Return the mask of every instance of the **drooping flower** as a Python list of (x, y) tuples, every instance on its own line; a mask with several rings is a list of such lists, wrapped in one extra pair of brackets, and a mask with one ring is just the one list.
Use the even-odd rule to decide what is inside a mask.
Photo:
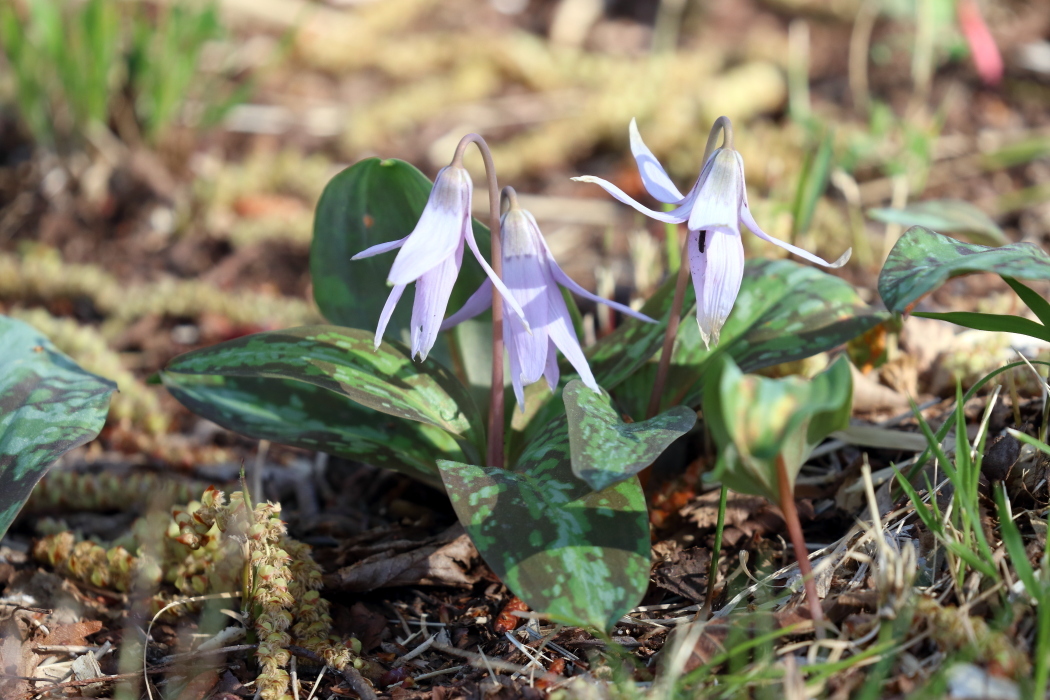
[(697, 320), (705, 346), (717, 345), (721, 329), (730, 313), (740, 288), (744, 270), (744, 254), (740, 231), (741, 222), (759, 238), (785, 249), (811, 262), (830, 268), (842, 267), (850, 257), (851, 249), (833, 263), (765, 233), (755, 222), (748, 205), (742, 157), (732, 148), (731, 139), (707, 159), (697, 180), (687, 195), (682, 195), (659, 162), (641, 139), (636, 123), (633, 119), (629, 128), (631, 146), (645, 189), (657, 200), (677, 207), (670, 212), (658, 212), (642, 205), (611, 183), (591, 175), (573, 179), (597, 184), (618, 199), (655, 220), (675, 224), (687, 223), (688, 232), (687, 245), (690, 269), (697, 300)]
[(410, 336), (412, 356), (425, 360), (436, 341), (454, 284), (461, 268), (465, 242), (512, 311), (524, 319), (523, 310), (480, 253), (471, 226), (472, 181), (467, 170), (454, 164), (439, 171), (423, 212), (413, 231), (405, 238), (376, 245), (353, 256), (354, 261), (400, 248), (388, 274), (388, 281), (393, 287), (381, 313), (375, 337), (375, 347), (378, 348), (395, 307), (407, 285), (415, 281), (415, 294), (412, 311)]
[[(623, 305), (592, 294), (571, 279), (555, 261), (532, 214), (519, 207), (513, 188), (505, 188), (504, 193), (510, 205), (502, 216), (501, 230), (503, 275), (512, 296), (524, 311), (524, 317), (531, 329), (531, 335), (519, 318), (508, 314), (504, 321), (504, 341), (510, 359), (511, 379), (519, 407), (524, 411), (524, 386), (545, 378), (552, 391), (560, 378), (555, 349), (561, 351), (576, 370), (584, 384), (596, 392), (600, 391), (577, 338), (567, 306), (558, 285), (565, 287), (576, 294), (644, 321), (655, 323), (652, 319)], [(492, 280), (486, 280), (457, 313), (446, 319), (442, 326), (443, 331), (481, 313), (492, 304)]]

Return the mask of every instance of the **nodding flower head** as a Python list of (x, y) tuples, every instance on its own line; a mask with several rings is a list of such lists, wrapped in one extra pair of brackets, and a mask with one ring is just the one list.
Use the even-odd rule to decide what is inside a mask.
[[(555, 349), (563, 353), (588, 387), (597, 392), (599, 387), (590, 369), (573, 327), (570, 315), (559, 285), (577, 294), (647, 322), (654, 320), (625, 306), (590, 293), (567, 276), (554, 259), (532, 214), (519, 207), (514, 189), (505, 187), (504, 195), (507, 206), (501, 220), (502, 259), (504, 279), (511, 295), (524, 311), (524, 320), (532, 330), (530, 334), (520, 318), (509, 316), (504, 321), (504, 341), (510, 360), (511, 378), (518, 404), (523, 412), (525, 407), (524, 386), (545, 378), (552, 391), (560, 378)], [(447, 329), (484, 311), (491, 305), (491, 281), (487, 280), (468, 300), (460, 310), (445, 321), (441, 329)]]
[(659, 212), (645, 207), (611, 183), (596, 177), (584, 176), (573, 179), (597, 184), (617, 199), (656, 220), (674, 224), (687, 224), (688, 232), (687, 246), (690, 270), (697, 300), (697, 320), (705, 346), (717, 345), (721, 330), (732, 309), (741, 285), (744, 269), (744, 254), (740, 231), (741, 223), (755, 235), (814, 263), (831, 268), (842, 267), (850, 257), (851, 249), (832, 263), (766, 233), (756, 224), (748, 205), (742, 157), (732, 147), (731, 127), (724, 117), (715, 124), (725, 135), (723, 147), (715, 150), (703, 165), (701, 172), (689, 193), (682, 195), (659, 162), (643, 142), (634, 119), (630, 125), (630, 143), (643, 183), (649, 194), (661, 202), (676, 206), (671, 212)]
[(370, 247), (351, 258), (356, 260), (399, 249), (388, 276), (388, 281), (393, 287), (381, 313), (375, 337), (375, 347), (379, 346), (394, 309), (406, 286), (415, 282), (415, 294), (411, 318), (411, 356), (425, 360), (436, 341), (452, 290), (462, 264), (464, 244), (468, 246), (513, 312), (522, 317), (523, 311), (480, 253), (471, 226), (472, 181), (467, 170), (454, 164), (439, 170), (422, 215), (412, 232), (404, 238)]

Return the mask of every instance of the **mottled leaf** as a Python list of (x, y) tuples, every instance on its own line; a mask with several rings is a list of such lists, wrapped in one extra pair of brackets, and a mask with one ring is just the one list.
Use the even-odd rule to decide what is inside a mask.
[(848, 427), (852, 401), (852, 381), (848, 360), (842, 356), (826, 370), (810, 380), (794, 376), (778, 379), (745, 374), (726, 356), (713, 367), (705, 379), (703, 398), (704, 419), (718, 447), (720, 457), (718, 468), (708, 478), (721, 481), (736, 492), (763, 496), (779, 503), (776, 463), (778, 456), (782, 457), (793, 489), (795, 477), (814, 447), (832, 432)]
[(596, 393), (578, 380), (571, 380), (562, 392), (567, 416), (572, 468), (574, 474), (597, 492), (635, 475), (652, 463), (672, 442), (692, 429), (696, 421), (696, 412), (686, 406), (677, 406), (649, 420), (633, 423), (623, 422), (613, 405), (607, 392)]
[(55, 460), (66, 452), (95, 438), (105, 422), (111, 394), (117, 388), (114, 383), (83, 370), (31, 326), (5, 316), (0, 316), (0, 455), (0, 538), (5, 533), (36, 484)]
[(921, 227), (913, 227), (903, 234), (891, 251), (880, 274), (878, 285), (880, 295), (889, 310), (898, 313), (906, 312), (909, 306), (953, 277), (980, 272), (991, 272), (1006, 277), (1022, 279), (1050, 279), (1050, 257), (1039, 247), (1031, 243), (1016, 243), (996, 248), (964, 243)]
[(972, 204), (961, 200), (944, 199), (915, 202), (902, 209), (890, 208), (875, 208), (868, 210), (868, 216), (878, 221), (906, 226), (918, 226), (946, 233), (963, 234), (977, 242), (992, 245), (1004, 245), (1009, 241), (1000, 227), (984, 212)]
[[(339, 173), (328, 183), (317, 205), (310, 256), (310, 266), (315, 300), (326, 320), (339, 325), (367, 329), (376, 327), (381, 311), (390, 292), (385, 280), (397, 251), (352, 262), (352, 256), (373, 245), (403, 238), (413, 230), (426, 204), (432, 185), (429, 179), (409, 163), (395, 159), (366, 158)], [(484, 273), (468, 251), (449, 304), (449, 310), (458, 309), (483, 281)], [(387, 336), (405, 342), (410, 320), (411, 294), (405, 294), (388, 324)], [(475, 237), (483, 254), (489, 255), (489, 230), (474, 220)], [(435, 357), (443, 360), (448, 352), (440, 339)]]
[(722, 330), (720, 344), (710, 350), (705, 349), (695, 321), (685, 322), (680, 326), (672, 367), (672, 376), (664, 401), (697, 407), (702, 399), (700, 381), (713, 359), (723, 356), (730, 357), (745, 372), (805, 358), (832, 349), (864, 333), (890, 317), (887, 313), (873, 309), (862, 301), (853, 286), (844, 280), (813, 267), (786, 260), (753, 259), (747, 262), (742, 287), (733, 310)]
[(246, 336), (177, 356), (166, 368), (166, 374), (218, 375), (228, 377), (267, 377), (305, 382), (339, 393), (366, 407), (397, 417), (429, 424), (443, 429), (480, 449), (484, 440), (481, 418), (466, 389), (450, 372), (432, 359), (419, 363), (412, 360), (407, 347), (395, 342), (385, 342), (373, 350), (373, 334), (367, 331), (329, 326), (307, 326)]
[(161, 372), (161, 379), (173, 396), (193, 412), (239, 434), (319, 451), (406, 473), (438, 488), (443, 488), (434, 461), (436, 456), (456, 460), (466, 460), (463, 449), (453, 436), (437, 427), (380, 413), (355, 402), (343, 395), (316, 385), (294, 380), (266, 377), (239, 377)]
[(513, 592), (534, 609), (560, 622), (609, 630), (621, 616), (638, 604), (648, 587), (650, 538), (646, 501), (637, 478), (630, 478), (597, 493), (572, 474), (567, 423), (564, 414), (549, 423), (526, 448), (514, 470), (498, 470), (441, 460), (437, 463), (457, 514), (486, 562)]

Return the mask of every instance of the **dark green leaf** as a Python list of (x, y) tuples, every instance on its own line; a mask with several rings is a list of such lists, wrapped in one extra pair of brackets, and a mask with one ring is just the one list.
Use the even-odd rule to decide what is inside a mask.
[(912, 227), (901, 237), (891, 251), (880, 274), (878, 286), (880, 294), (889, 311), (904, 313), (909, 306), (953, 277), (980, 272), (989, 272), (1020, 279), (1050, 279), (1050, 257), (1036, 245), (1029, 243), (1018, 243), (996, 248), (964, 243), (921, 227)]
[(1021, 334), (1044, 340), (1050, 341), (1050, 329), (1034, 321), (1023, 317), (972, 312), (948, 312), (944, 313), (922, 312), (915, 312), (915, 316), (946, 321), (969, 328), (987, 331)]
[(486, 562), (514, 593), (534, 609), (548, 614), (559, 622), (609, 630), (621, 616), (638, 604), (648, 587), (650, 537), (645, 498), (637, 478), (631, 478), (597, 493), (572, 474), (567, 423), (564, 414), (547, 424), (537, 437), (528, 445), (514, 470), (497, 470), (439, 460), (438, 467), (458, 515)]
[(373, 349), (373, 334), (366, 331), (329, 326), (307, 326), (251, 335), (184, 354), (174, 359), (166, 369), (166, 374), (218, 375), (228, 377), (268, 377), (306, 382), (339, 393), (364, 406), (387, 414), (440, 427), (483, 452), (483, 432), (481, 418), (466, 389), (450, 372), (432, 359), (419, 363), (411, 360), (408, 349), (396, 342), (384, 343), (377, 349)]
[(105, 422), (111, 394), (117, 388), (114, 383), (83, 370), (29, 325), (0, 315), (0, 410), (0, 538), (5, 533), (37, 482), (60, 455), (95, 438)]
[(793, 489), (795, 477), (814, 447), (831, 433), (847, 428), (852, 404), (852, 382), (848, 360), (841, 356), (832, 366), (809, 381), (796, 376), (777, 379), (745, 374), (727, 357), (712, 368), (706, 379), (703, 400), (704, 418), (723, 458), (710, 478), (721, 481), (734, 491), (766, 497), (779, 503), (776, 463), (778, 457), (783, 459)]
[(573, 473), (597, 492), (633, 476), (649, 465), (675, 440), (691, 430), (696, 421), (696, 413), (687, 407), (678, 406), (649, 420), (635, 423), (624, 423), (611, 403), (608, 393), (596, 393), (576, 378), (569, 382), (562, 393), (568, 418), (568, 429)]
[(888, 208), (875, 208), (868, 210), (869, 217), (878, 221), (906, 226), (919, 226), (945, 233), (964, 234), (976, 242), (991, 245), (1004, 245), (1009, 241), (1000, 227), (986, 214), (974, 205), (961, 200), (946, 199), (915, 202), (902, 209)]
[(1036, 316), (1041, 321), (1044, 326), (1050, 324), (1050, 302), (1049, 302), (1032, 289), (1012, 277), (1004, 276), (1003, 279), (1015, 292)]
[(160, 377), (171, 394), (193, 412), (226, 428), (247, 436), (324, 452), (409, 474), (438, 488), (443, 488), (434, 461), (437, 456), (457, 460), (465, 459), (463, 451), (455, 439), (443, 430), (426, 423), (411, 421), (379, 413), (354, 402), (341, 394), (305, 382), (267, 377), (239, 377), (162, 372)]

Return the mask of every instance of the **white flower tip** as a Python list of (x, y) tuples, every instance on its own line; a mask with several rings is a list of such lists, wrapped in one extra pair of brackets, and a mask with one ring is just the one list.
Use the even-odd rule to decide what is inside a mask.
[(526, 332), (531, 336), (533, 335), (530, 324), (524, 318), (520, 318), (521, 322)]
[(832, 269), (840, 268), (846, 264), (850, 258), (852, 252), (852, 248), (848, 248), (835, 262), (831, 263), (828, 267)]
[(586, 175), (584, 176), (571, 177), (572, 181), (591, 183), (597, 183), (599, 179), (593, 176)]

